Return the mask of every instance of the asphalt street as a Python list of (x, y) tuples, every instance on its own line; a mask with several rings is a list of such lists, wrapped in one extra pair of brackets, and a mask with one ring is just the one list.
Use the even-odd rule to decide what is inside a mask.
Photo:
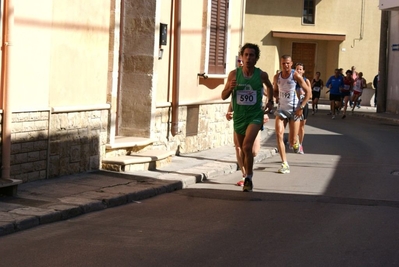
[[(268, 156), (255, 164), (254, 192), (244, 193), (235, 183), (241, 178), (240, 172), (218, 172), (214, 175), (209, 175), (200, 183), (189, 183), (181, 190), (171, 190), (167, 193), (110, 209), (106, 209), (81, 216), (0, 237), (0, 242), (5, 245), (0, 248), (1, 262), (7, 266), (199, 266), (399, 266), (399, 227), (399, 197), (397, 193), (399, 186), (399, 165), (397, 136), (399, 124), (391, 120), (370, 118), (355, 115), (333, 120), (322, 109), (317, 115), (309, 117), (304, 145), (305, 155), (300, 155), (288, 150), (288, 158), (291, 168), (291, 174), (277, 174), (280, 163), (279, 155)], [(209, 164), (210, 169), (226, 164), (224, 157), (230, 153), (228, 147), (225, 153), (196, 153), (179, 158), (174, 163), (185, 162), (185, 170), (173, 171), (171, 165), (160, 173), (169, 172), (174, 175), (200, 170), (207, 173), (195, 163), (202, 162), (201, 166)], [(272, 120), (267, 124), (271, 134), (266, 135), (262, 144), (262, 149), (271, 149), (275, 143)], [(16, 256), (14, 251), (24, 251)]]

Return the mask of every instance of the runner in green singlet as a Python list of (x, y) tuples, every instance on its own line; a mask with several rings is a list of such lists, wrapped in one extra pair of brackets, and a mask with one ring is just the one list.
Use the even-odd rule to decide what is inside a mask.
[[(243, 67), (231, 71), (228, 76), (227, 81), (221, 95), (223, 101), (232, 95), (235, 137), (236, 137), (242, 153), (243, 164), (246, 171), (246, 177), (244, 181), (243, 192), (252, 191), (253, 187), (252, 179), (253, 173), (253, 164), (254, 158), (252, 152), (253, 144), (257, 135), (263, 124), (263, 117), (264, 113), (272, 109), (274, 105), (273, 100), (273, 87), (269, 79), (268, 74), (255, 67), (260, 55), (260, 48), (255, 44), (246, 43), (241, 49), (240, 54), (242, 59)], [(262, 100), (264, 89), (265, 85), (268, 92), (269, 100), (266, 106), (266, 110), (262, 110)]]

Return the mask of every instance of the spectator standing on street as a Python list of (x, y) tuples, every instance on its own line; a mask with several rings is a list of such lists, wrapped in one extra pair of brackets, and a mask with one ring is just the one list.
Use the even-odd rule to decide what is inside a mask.
[[(253, 190), (253, 181), (252, 183), (254, 158), (252, 151), (253, 145), (258, 134), (263, 124), (264, 113), (273, 108), (273, 87), (269, 79), (268, 74), (255, 66), (260, 56), (260, 50), (257, 44), (246, 43), (240, 50), (240, 54), (243, 66), (230, 71), (224, 88), (220, 96), (224, 100), (232, 96), (232, 105), (234, 113), (233, 117), (235, 137), (241, 150), (243, 164), (246, 174), (244, 182), (243, 191), (248, 192)], [(264, 89), (266, 85), (268, 92), (269, 100), (266, 105), (266, 111), (262, 109), (262, 100)]]
[(331, 113), (330, 111), (329, 115), (332, 115), (332, 119), (335, 119), (336, 110), (338, 112), (341, 107), (342, 101), (340, 89), (344, 86), (343, 79), (343, 78), (340, 74), (339, 69), (335, 69), (335, 74), (329, 78), (325, 86), (329, 89), (326, 93), (330, 92), (330, 98), (329, 96), (330, 102), (330, 107)]
[(293, 62), (291, 56), (287, 55), (283, 55), (280, 59), (280, 62), (282, 71), (274, 76), (273, 82), (274, 86), (273, 91), (274, 91), (274, 95), (278, 101), (278, 106), (275, 115), (275, 128), (277, 140), (277, 147), (279, 151), (282, 162), (281, 167), (278, 171), (280, 173), (290, 173), (290, 168), (287, 160), (283, 138), (285, 127), (285, 121), (288, 121), (289, 131), (289, 142), (293, 147), (295, 153), (299, 151), (298, 131), (299, 127), (299, 120), (303, 113), (304, 106), (300, 102), (296, 90), (297, 82), (304, 91), (303, 103), (307, 103), (311, 96), (311, 88), (306, 83), (300, 74), (296, 71), (292, 69)]
[(311, 85), (312, 89), (312, 115), (314, 115), (318, 110), (318, 103), (320, 96), (321, 89), (324, 87), (324, 82), (320, 78), (321, 73), (320, 72), (316, 72), (316, 74), (313, 80)]
[(373, 86), (375, 90), (374, 99), (374, 105), (376, 108), (377, 104), (377, 91), (379, 79), (379, 73), (374, 77), (373, 82)]

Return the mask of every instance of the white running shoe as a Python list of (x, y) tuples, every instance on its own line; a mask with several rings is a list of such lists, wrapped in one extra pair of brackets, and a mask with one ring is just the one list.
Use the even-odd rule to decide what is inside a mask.
[(281, 164), (281, 168), (278, 170), (278, 174), (279, 173), (285, 174), (290, 173), (290, 169), (288, 163), (284, 162)]

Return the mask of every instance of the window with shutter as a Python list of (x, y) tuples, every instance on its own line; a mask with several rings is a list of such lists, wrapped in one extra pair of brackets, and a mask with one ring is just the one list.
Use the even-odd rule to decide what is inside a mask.
[(211, 11), (210, 30), (208, 62), (208, 74), (224, 74), (226, 65), (226, 44), (227, 40), (228, 20), (228, 9), (229, 5), (228, 0), (211, 0)]

